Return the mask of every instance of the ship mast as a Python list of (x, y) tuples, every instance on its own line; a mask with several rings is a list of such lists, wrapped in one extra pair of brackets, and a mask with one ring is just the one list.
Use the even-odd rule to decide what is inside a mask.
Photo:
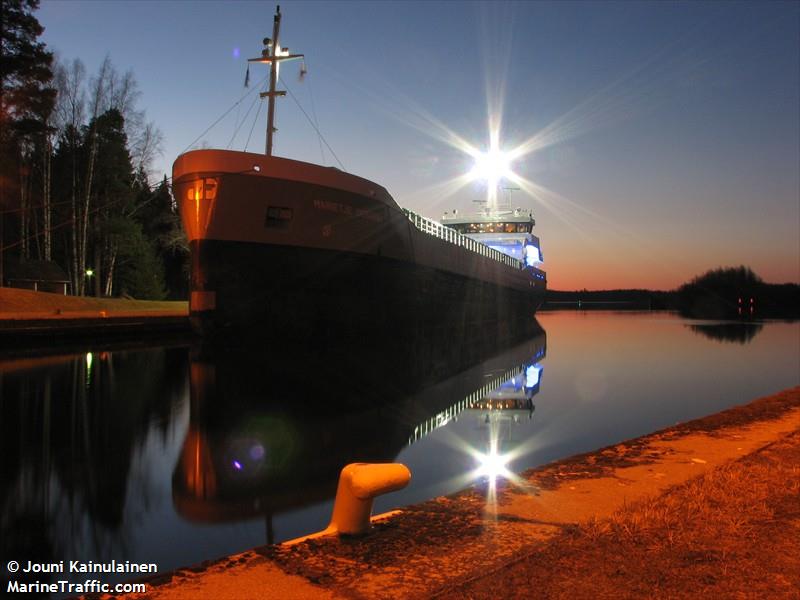
[(265, 154), (272, 157), (273, 141), (273, 133), (277, 130), (274, 126), (275, 110), (275, 97), (285, 96), (286, 91), (276, 90), (279, 74), (279, 65), (281, 61), (303, 58), (304, 54), (290, 54), (287, 48), (281, 48), (279, 44), (281, 13), (278, 4), (274, 17), (272, 39), (264, 38), (263, 42), (264, 48), (260, 57), (247, 60), (250, 62), (270, 64), (270, 80), (269, 91), (260, 93), (261, 98), (268, 97), (268, 106), (266, 140)]

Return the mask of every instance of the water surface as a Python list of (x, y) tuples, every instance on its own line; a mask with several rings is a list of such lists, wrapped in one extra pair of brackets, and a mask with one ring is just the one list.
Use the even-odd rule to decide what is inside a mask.
[(414, 473), (409, 488), (378, 500), (376, 512), (458, 490), (486, 477), (481, 460), (492, 454), (507, 456), (509, 470), (519, 471), (563, 457), (612, 444), (800, 384), (800, 324), (775, 322), (752, 324), (687, 321), (667, 313), (550, 312), (537, 316), (543, 331), (505, 347), (455, 347), (445, 339), (417, 348), (386, 347), (331, 356), (322, 351), (218, 353), (183, 347), (107, 352), (86, 351), (76, 355), (0, 360), (2, 448), (2, 560), (35, 561), (79, 560), (156, 562), (163, 571), (320, 530), (328, 524), (338, 470), (349, 461), (399, 461)]

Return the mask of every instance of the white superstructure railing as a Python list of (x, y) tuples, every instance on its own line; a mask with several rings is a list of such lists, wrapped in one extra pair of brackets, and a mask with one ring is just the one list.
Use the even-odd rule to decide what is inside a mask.
[(402, 210), (409, 220), (418, 230), (486, 257), (500, 262), (517, 269), (523, 269), (523, 262), (481, 243), (437, 222), (422, 216), (410, 210), (403, 208)]

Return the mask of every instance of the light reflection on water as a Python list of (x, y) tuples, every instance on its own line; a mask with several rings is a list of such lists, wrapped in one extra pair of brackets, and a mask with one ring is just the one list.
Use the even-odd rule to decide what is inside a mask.
[(445, 345), (415, 352), (389, 347), (385, 353), (339, 357), (234, 355), (210, 356), (184, 348), (89, 353), (37, 359), (0, 360), (2, 403), (2, 560), (123, 560), (157, 562), (162, 571), (319, 530), (327, 525), (338, 471), (347, 462), (396, 460), (408, 464), (414, 476), (408, 488), (377, 500), (376, 512), (451, 492), (491, 475), (485, 469), (501, 459), (512, 472), (611, 444), (800, 384), (800, 327), (797, 323), (731, 324), (688, 322), (670, 314), (557, 312), (538, 315), (545, 332), (508, 348), (466, 353)]

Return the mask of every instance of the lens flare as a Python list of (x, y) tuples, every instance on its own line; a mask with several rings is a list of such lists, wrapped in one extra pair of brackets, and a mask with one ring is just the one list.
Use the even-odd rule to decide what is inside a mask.
[(482, 454), (478, 456), (479, 467), (478, 472), (479, 475), (488, 477), (493, 480), (500, 476), (505, 477), (508, 473), (507, 467), (508, 461), (508, 456), (499, 454), (496, 448), (491, 448), (487, 454)]
[(514, 181), (517, 177), (510, 166), (513, 159), (512, 154), (501, 150), (499, 144), (499, 130), (491, 130), (490, 135), (490, 143), (488, 151), (482, 153), (469, 145), (461, 149), (474, 158), (474, 165), (468, 176), (473, 181), (481, 181), (486, 183), (487, 189), (486, 201), (489, 208), (495, 208), (497, 201), (497, 193), (500, 182), (505, 179)]
[(510, 177), (512, 173), (509, 155), (501, 151), (497, 148), (491, 148), (487, 153), (479, 153), (475, 158), (475, 163), (470, 173), (473, 179), (485, 180), (488, 184), (492, 184), (496, 185), (502, 178)]

